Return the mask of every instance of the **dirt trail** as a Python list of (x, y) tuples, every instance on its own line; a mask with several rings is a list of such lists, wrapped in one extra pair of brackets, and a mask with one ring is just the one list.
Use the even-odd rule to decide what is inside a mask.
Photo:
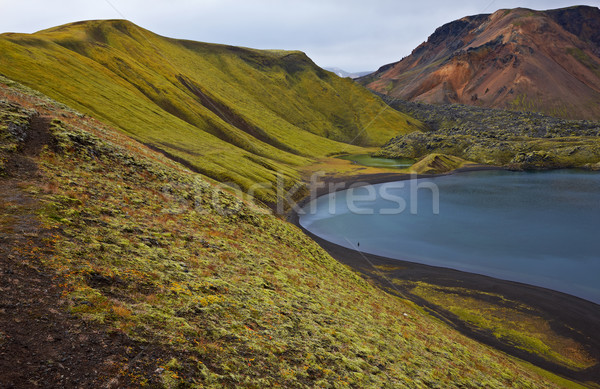
[(32, 118), (24, 143), (18, 152), (8, 160), (9, 178), (0, 178), (0, 388), (67, 388), (132, 387), (122, 376), (125, 369), (129, 373), (135, 371), (135, 362), (142, 352), (142, 347), (121, 334), (108, 332), (98, 326), (88, 324), (70, 314), (66, 308), (66, 302), (61, 296), (60, 280), (43, 269), (40, 259), (53, 254), (52, 232), (40, 225), (36, 213), (40, 206), (39, 202), (24, 189), (28, 187), (41, 185), (41, 178), (35, 159), (50, 139), (48, 118), (38, 116)]

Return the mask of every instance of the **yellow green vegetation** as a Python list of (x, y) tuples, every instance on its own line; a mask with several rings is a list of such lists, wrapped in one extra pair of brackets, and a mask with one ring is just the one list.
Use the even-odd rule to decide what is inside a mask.
[(375, 155), (389, 158), (406, 157), (421, 159), (431, 154), (441, 154), (479, 163), (503, 166), (514, 169), (581, 168), (597, 169), (600, 163), (600, 122), (581, 120), (566, 120), (529, 112), (519, 112), (458, 105), (432, 105), (397, 100), (390, 102), (394, 108), (407, 112), (423, 122), (429, 127), (429, 131), (400, 135), (391, 140)]
[(4, 104), (0, 113), (0, 122), (3, 126), (0, 135), (0, 174), (2, 174), (6, 168), (5, 164), (8, 155), (17, 151), (19, 141), (23, 141), (25, 133), (24, 130), (29, 124), (29, 114), (32, 114), (32, 111), (27, 111), (16, 105), (11, 105), (7, 103)]
[[(317, 67), (305, 54), (295, 51), (266, 51), (164, 38), (124, 20), (79, 22), (31, 34), (4, 34), (0, 36), (0, 73), (44, 93), (57, 100), (118, 128), (139, 141), (152, 146), (196, 171), (222, 182), (233, 182), (247, 190), (255, 183), (274, 183), (280, 174), (288, 186), (299, 180), (298, 167), (310, 164), (315, 158), (338, 152), (361, 153), (362, 146), (379, 145), (398, 134), (411, 132), (421, 127), (419, 122), (385, 106), (381, 100), (348, 79), (342, 79)], [(275, 202), (274, 189), (262, 188), (257, 190), (257, 196), (267, 202)]]
[(576, 369), (584, 369), (594, 365), (598, 362), (586, 353), (582, 345), (572, 339), (561, 336), (552, 329), (549, 322), (538, 315), (534, 309), (514, 301), (507, 300), (501, 295), (473, 291), (463, 288), (434, 286), (418, 281), (411, 292), (433, 303), (454, 314), (464, 321), (491, 332), (503, 341), (554, 362)]
[(600, 76), (600, 67), (587, 53), (580, 49), (576, 47), (566, 49), (567, 53), (571, 55), (587, 68), (593, 71), (596, 75)]
[(457, 157), (434, 153), (428, 155), (413, 165), (412, 164), (410, 170), (418, 174), (438, 174), (452, 171), (470, 164), (469, 162)]
[[(84, 320), (109, 327), (145, 344), (146, 355), (156, 355), (156, 359), (139, 356), (149, 364), (148, 375), (130, 374), (124, 365), (120, 379), (133, 379), (138, 386), (191, 387), (499, 387), (554, 387), (558, 385), (515, 360), (467, 338), (422, 312), (409, 302), (384, 293), (335, 260), (297, 228), (226, 191), (209, 178), (193, 172), (103, 124), (63, 108), (45, 98), (31, 96), (3, 85), (0, 91), (0, 137), (3, 145), (17, 144), (1, 149), (8, 160), (29, 139), (19, 140), (10, 129), (13, 116), (30, 119), (33, 111), (49, 118), (49, 141), (37, 159), (42, 178), (26, 181), (27, 192), (41, 203), (39, 217), (46, 227), (51, 254), (41, 255), (43, 269), (58, 274), (68, 308)], [(32, 257), (31, 266), (39, 266)]]
[[(438, 318), (485, 342), (504, 350), (512, 349), (511, 355), (529, 355), (540, 364), (549, 363), (561, 369), (567, 369), (576, 375), (594, 369), (598, 362), (594, 347), (589, 347), (578, 329), (573, 328), (570, 324), (557, 321), (555, 315), (542, 305), (535, 306), (508, 296), (507, 292), (497, 285), (476, 289), (469, 287), (469, 281), (420, 277), (426, 281), (411, 279), (409, 274), (414, 271), (402, 265), (374, 261), (373, 268), (367, 270), (378, 283), (392, 294), (410, 298)], [(537, 371), (551, 379), (558, 385), (565, 387), (581, 387), (580, 384), (563, 380), (536, 366)], [(597, 387), (596, 381), (585, 381), (586, 386)], [(418, 268), (413, 270), (419, 272)]]

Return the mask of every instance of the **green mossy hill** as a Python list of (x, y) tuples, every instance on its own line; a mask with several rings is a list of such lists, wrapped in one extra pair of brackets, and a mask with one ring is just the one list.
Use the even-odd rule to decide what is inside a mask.
[(449, 172), (464, 166), (469, 162), (457, 157), (434, 153), (428, 155), (410, 167), (412, 171), (418, 174), (436, 174)]
[(429, 131), (397, 136), (391, 140), (375, 155), (390, 158), (399, 157), (422, 158), (433, 153), (445, 154), (480, 163), (519, 169), (574, 168), (579, 167), (596, 169), (600, 162), (600, 122), (592, 121), (564, 120), (535, 113), (499, 110), (459, 105), (434, 105), (396, 100), (390, 100), (393, 107), (407, 113), (424, 122), (430, 129)]
[(51, 253), (30, 251), (30, 265), (58, 275), (67, 309), (93, 325), (100, 325), (129, 336), (144, 345), (141, 353), (112, 361), (120, 366), (120, 375), (107, 378), (106, 386), (126, 387), (120, 384), (132, 380), (135, 386), (197, 388), (211, 387), (364, 388), (401, 387), (553, 387), (557, 386), (519, 362), (466, 338), (418, 309), (410, 303), (384, 293), (335, 260), (296, 227), (220, 188), (215, 182), (188, 169), (99, 122), (64, 109), (49, 100), (0, 84), (0, 139), (4, 156), (10, 160), (32, 137), (19, 138), (11, 128), (20, 127), (27, 134), (27, 126), (38, 114), (47, 119), (49, 141), (36, 159), (41, 179), (32, 175), (20, 186), (41, 203), (39, 217), (46, 227)]
[[(247, 190), (255, 183), (275, 183), (277, 173), (290, 181), (298, 181), (297, 167), (309, 164), (314, 157), (322, 157), (334, 152), (360, 152), (361, 148), (352, 146), (380, 145), (397, 134), (411, 132), (419, 128), (418, 122), (396, 111), (387, 109), (381, 100), (350, 80), (340, 78), (319, 68), (303, 53), (295, 51), (267, 51), (165, 38), (123, 20), (77, 22), (32, 34), (0, 34), (0, 73), (39, 91), (86, 114), (110, 124), (171, 157), (185, 163), (192, 169), (222, 182), (233, 182)], [(274, 190), (261, 190), (257, 195), (264, 200), (274, 202)]]
[(25, 137), (25, 129), (29, 124), (29, 117), (35, 112), (22, 109), (19, 105), (10, 103), (7, 101), (0, 101), (0, 122), (2, 125), (0, 128), (0, 177), (5, 175), (7, 167), (6, 164), (9, 156), (17, 151), (20, 143), (24, 141)]

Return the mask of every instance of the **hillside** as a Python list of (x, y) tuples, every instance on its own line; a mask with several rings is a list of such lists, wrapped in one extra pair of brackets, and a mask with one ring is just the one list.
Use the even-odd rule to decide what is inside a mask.
[(380, 145), (396, 134), (414, 131), (418, 126), (417, 122), (400, 113), (384, 109), (384, 103), (361, 86), (318, 68), (304, 53), (293, 51), (265, 51), (165, 38), (123, 20), (77, 22), (32, 34), (0, 34), (0, 73), (42, 92), (55, 99), (118, 128), (139, 141), (201, 173), (222, 182), (232, 182), (246, 190), (254, 189), (258, 198), (273, 204), (276, 191), (271, 187), (280, 174), (288, 188), (299, 180), (298, 167), (310, 164), (315, 158), (338, 152), (357, 152), (364, 146)]
[(432, 103), (456, 103), (488, 107), (535, 111), (555, 116), (577, 119), (600, 119), (600, 8), (579, 6), (547, 11), (535, 11), (523, 8), (500, 10), (492, 14), (484, 14), (465, 17), (439, 27), (427, 40), (401, 61), (383, 66), (378, 71), (359, 80), (364, 85), (377, 92), (405, 100)]
[(0, 320), (0, 356), (0, 378), (10, 387), (248, 387), (417, 387), (439, 385), (446, 387), (578, 387), (573, 383), (540, 371), (464, 337), (411, 304), (377, 289), (327, 254), (297, 228), (219, 188), (216, 182), (192, 171), (106, 125), (2, 77), (0, 81), (0, 234), (0, 275), (4, 298)]
[[(567, 120), (530, 112), (519, 112), (461, 105), (457, 104), (437, 105), (405, 101), (388, 98), (392, 107), (408, 113), (422, 121), (429, 127), (429, 131), (397, 136), (384, 145), (375, 155), (386, 157), (406, 157), (420, 159), (436, 154), (444, 154), (479, 163), (505, 167), (518, 170), (560, 168), (577, 168), (600, 169), (600, 121)], [(425, 172), (428, 167), (426, 161), (421, 161), (412, 168), (426, 168), (421, 173)], [(449, 170), (437, 169), (441, 172)]]

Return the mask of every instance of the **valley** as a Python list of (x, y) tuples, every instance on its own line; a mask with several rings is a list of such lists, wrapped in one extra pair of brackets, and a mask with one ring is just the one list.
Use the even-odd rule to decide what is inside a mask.
[[(3, 79), (1, 91), (3, 188), (9, 185), (17, 192), (3, 217), (34, 220), (40, 225), (26, 234), (40, 244), (24, 246), (18, 242), (23, 232), (5, 218), (2, 224), (3, 242), (11, 242), (2, 258), (2, 276), (12, 285), (29, 281), (23, 275), (29, 274), (52, 284), (36, 291), (36, 298), (53, 304), (23, 311), (14, 309), (19, 305), (2, 305), (12, 321), (28, 326), (42, 318), (64, 320), (62, 332), (50, 326), (36, 326), (36, 337), (57, 343), (57, 350), (67, 350), (75, 339), (91, 339), (90, 350), (101, 347), (101, 361), (81, 360), (83, 367), (95, 362), (94, 372), (75, 369), (72, 358), (39, 351), (27, 356), (29, 369), (18, 369), (23, 359), (3, 357), (0, 374), (8, 385), (41, 382), (50, 386), (70, 387), (78, 385), (120, 387), (200, 385), (205, 387), (275, 385), (302, 387), (332, 385), (385, 386), (424, 385), (442, 382), (501, 387), (515, 384), (549, 388), (567, 381), (550, 373), (537, 370), (462, 335), (429, 315), (412, 302), (385, 293), (333, 258), (296, 227), (273, 216), (263, 208), (245, 202), (212, 179), (198, 174), (106, 125), (16, 83)], [(0, 351), (4, 357), (19, 344), (18, 326), (1, 326)], [(36, 118), (43, 118), (44, 141), (29, 155)], [(30, 161), (19, 164), (23, 169), (12, 168), (19, 159)], [(112, 341), (100, 341), (106, 333)]]
[[(348, 79), (342, 79), (317, 67), (303, 52), (265, 51), (171, 39), (158, 36), (129, 22), (116, 20), (75, 23), (39, 32), (32, 35), (6, 34), (0, 35), (0, 51), (8, 53), (0, 64), (0, 74), (34, 88), (80, 111), (117, 127), (139, 141), (186, 163), (189, 168), (219, 181), (234, 183), (244, 191), (257, 183), (276, 184), (278, 173), (290, 188), (300, 180), (298, 169), (311, 163), (312, 159), (342, 152), (360, 152), (363, 146), (378, 146), (397, 134), (420, 130), (421, 124), (396, 110), (383, 110), (385, 103)], [(276, 202), (274, 191), (258, 189), (256, 195), (262, 202)]]
[[(419, 263), (370, 251), (366, 240), (358, 247), (331, 243), (301, 226), (297, 210), (314, 198), (350, 187), (414, 179), (454, 179), (464, 172), (503, 170), (486, 174), (575, 168), (591, 175), (600, 168), (599, 84), (597, 77), (597, 7), (578, 7), (552, 11), (507, 10), (462, 19), (441, 27), (409, 57), (355, 81), (319, 68), (303, 51), (257, 49), (168, 38), (124, 20), (93, 20), (66, 24), (30, 34), (0, 34), (0, 292), (0, 387), (200, 388), (241, 387), (373, 387), (479, 387), (592, 388), (600, 386), (600, 350), (598, 304), (553, 290), (452, 269), (439, 263)], [(533, 76), (531, 89), (520, 81), (531, 65), (556, 54), (541, 47), (540, 29), (554, 37), (564, 68), (557, 73), (562, 97)], [(411, 224), (416, 234), (404, 247), (428, 238), (435, 220)], [(450, 223), (436, 233), (442, 238), (458, 232)], [(490, 69), (503, 69), (500, 79)], [(367, 233), (377, 235), (377, 222)], [(351, 225), (341, 222), (338, 232)]]

